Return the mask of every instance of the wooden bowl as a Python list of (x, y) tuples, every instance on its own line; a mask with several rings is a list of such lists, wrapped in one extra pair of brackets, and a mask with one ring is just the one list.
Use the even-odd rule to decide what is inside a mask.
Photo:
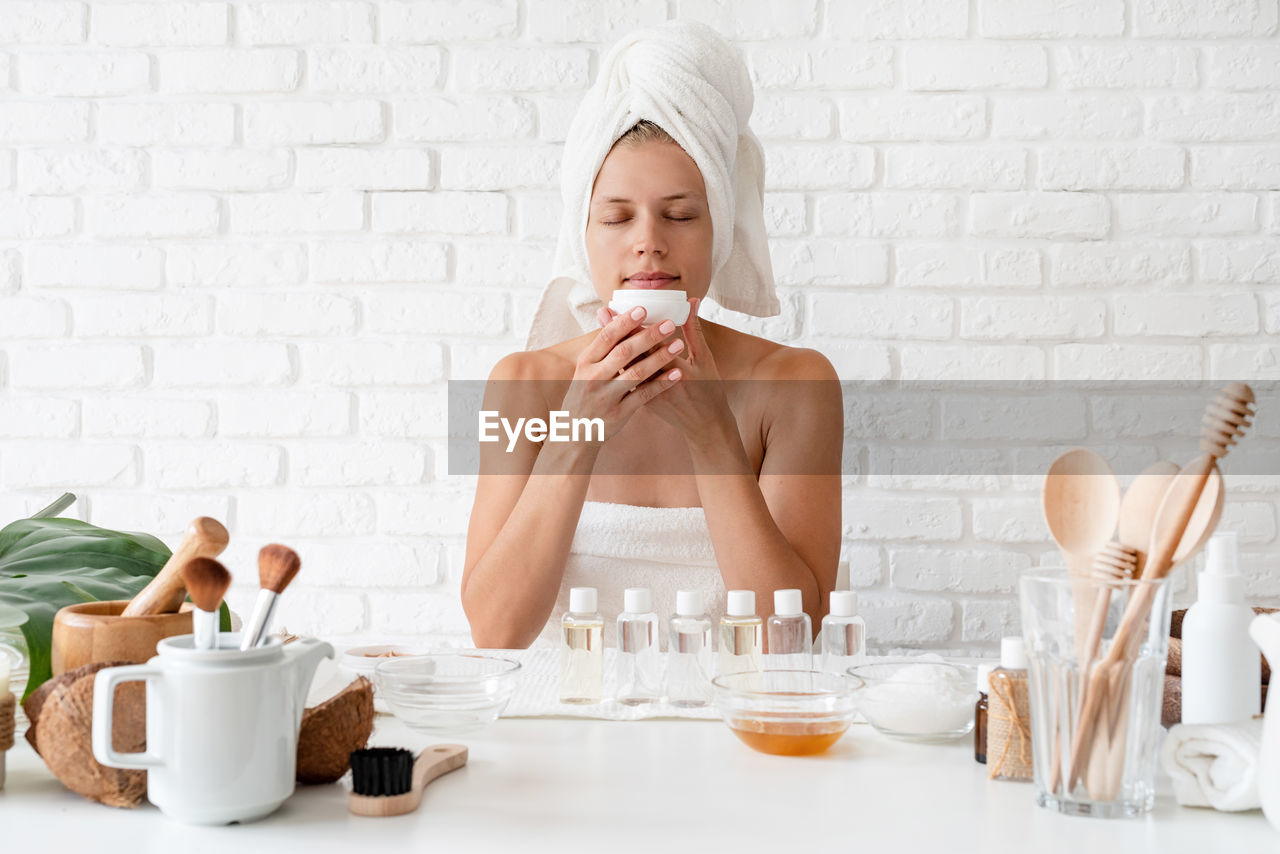
[(120, 616), (130, 600), (117, 600), (82, 603), (65, 607), (58, 611), (54, 619), (52, 634), (51, 667), (54, 676), (85, 665), (103, 661), (144, 663), (155, 655), (157, 642), (167, 637), (192, 633), (192, 603), (184, 603), (180, 612), (126, 617)]

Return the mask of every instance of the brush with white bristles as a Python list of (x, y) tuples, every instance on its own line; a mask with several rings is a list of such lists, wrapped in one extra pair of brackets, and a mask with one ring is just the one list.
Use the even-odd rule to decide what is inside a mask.
[(195, 606), (193, 621), (194, 647), (198, 649), (216, 649), (219, 629), (219, 609), (231, 581), (231, 574), (219, 561), (205, 557), (196, 557), (187, 562), (182, 569), (182, 576), (191, 599)]
[(277, 544), (269, 544), (261, 549), (259, 556), (260, 591), (252, 615), (243, 632), (240, 648), (246, 650), (257, 647), (264, 639), (279, 596), (292, 580), (300, 568), (300, 558), (291, 548)]

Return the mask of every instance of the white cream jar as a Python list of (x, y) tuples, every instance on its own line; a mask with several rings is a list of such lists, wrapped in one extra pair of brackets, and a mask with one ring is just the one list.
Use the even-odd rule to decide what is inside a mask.
[(670, 319), (678, 326), (683, 326), (688, 319), (690, 307), (684, 290), (637, 289), (614, 290), (612, 299), (607, 306), (619, 315), (625, 314), (637, 307), (643, 307), (646, 312), (644, 326), (654, 325)]

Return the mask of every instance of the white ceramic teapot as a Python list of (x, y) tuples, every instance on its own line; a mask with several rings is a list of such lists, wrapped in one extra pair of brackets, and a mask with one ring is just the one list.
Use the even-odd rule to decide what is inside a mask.
[(1280, 831), (1280, 695), (1280, 681), (1274, 676), (1280, 668), (1280, 621), (1269, 615), (1261, 615), (1254, 618), (1249, 627), (1250, 635), (1272, 666), (1273, 677), (1268, 696), (1259, 762), (1258, 777), (1259, 794), (1264, 814), (1273, 827)]
[[(238, 633), (221, 633), (215, 650), (194, 649), (192, 634), (168, 638), (157, 644), (157, 655), (145, 664), (102, 669), (95, 677), (92, 740), (95, 758), (105, 766), (148, 770), (148, 799), (172, 819), (195, 824), (223, 824), (266, 817), (294, 792), (297, 740), (308, 688), (320, 659), (334, 655), (330, 645), (311, 638), (285, 645), (271, 637), (265, 645), (241, 652)], [(147, 748), (140, 753), (118, 753), (111, 745), (113, 701), (117, 683), (146, 680)]]

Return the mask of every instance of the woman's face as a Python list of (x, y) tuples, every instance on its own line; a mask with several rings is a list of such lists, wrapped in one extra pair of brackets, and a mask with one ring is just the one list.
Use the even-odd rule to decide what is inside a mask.
[(652, 141), (636, 145), (617, 146), (607, 155), (595, 179), (588, 214), (586, 245), (591, 274), (597, 295), (607, 304), (615, 289), (660, 288), (686, 291), (688, 297), (704, 298), (710, 285), (713, 230), (702, 175), (693, 160), (675, 143)]

